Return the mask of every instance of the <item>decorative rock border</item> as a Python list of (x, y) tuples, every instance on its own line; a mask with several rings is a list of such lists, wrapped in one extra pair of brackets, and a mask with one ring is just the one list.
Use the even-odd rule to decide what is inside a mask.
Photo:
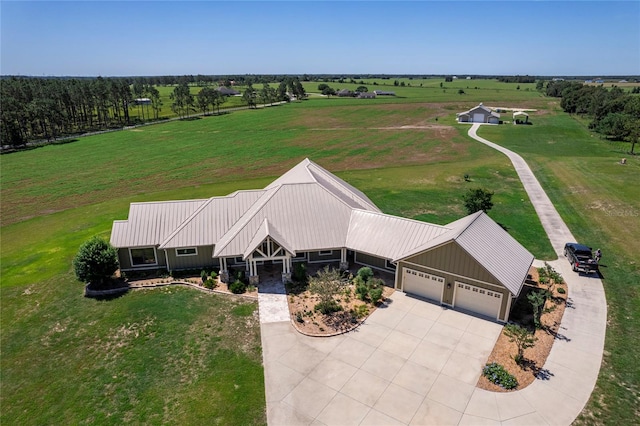
[(123, 294), (131, 290), (135, 290), (150, 289), (176, 285), (190, 287), (204, 292), (244, 298), (252, 300), (257, 300), (257, 296), (242, 294), (237, 294), (206, 288), (196, 284), (184, 281), (174, 281), (166, 283), (159, 283), (142, 285), (130, 284), (126, 287), (104, 290), (91, 290), (88, 285), (85, 286), (84, 297), (96, 297)]
[(129, 286), (111, 289), (103, 290), (94, 290), (90, 288), (90, 284), (86, 284), (84, 291), (84, 296), (87, 297), (92, 298), (104, 296), (109, 296), (114, 295), (123, 294), (129, 291), (130, 287)]
[(313, 337), (331, 337), (336, 336), (347, 333), (356, 329), (363, 324), (366, 319), (370, 316), (372, 312), (371, 313), (361, 320), (360, 320), (352, 327), (345, 330), (338, 331), (330, 334), (322, 334), (310, 333), (302, 330), (298, 327), (298, 323), (296, 319), (290, 314), (291, 319), (290, 320), (295, 330), (301, 334), (306, 336)]

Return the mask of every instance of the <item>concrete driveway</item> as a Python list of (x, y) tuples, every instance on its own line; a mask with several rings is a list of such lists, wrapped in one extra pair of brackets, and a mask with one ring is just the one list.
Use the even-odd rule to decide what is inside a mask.
[(457, 424), (462, 421), (465, 410), (469, 404), (482, 368), (501, 331), (501, 325), (410, 297), (396, 291), (385, 306), (378, 309), (356, 330), (342, 335), (326, 338), (311, 338), (297, 333), (289, 322), (262, 323), (262, 336), (268, 418), (269, 425), (352, 425), (437, 424)]

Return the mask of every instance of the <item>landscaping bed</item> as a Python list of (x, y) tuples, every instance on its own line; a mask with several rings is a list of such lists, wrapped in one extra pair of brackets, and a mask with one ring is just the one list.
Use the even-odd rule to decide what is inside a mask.
[(244, 292), (234, 293), (230, 288), (232, 282), (226, 283), (222, 282), (217, 275), (212, 276), (208, 275), (206, 280), (203, 280), (200, 272), (196, 271), (187, 271), (183, 273), (176, 273), (174, 277), (170, 276), (165, 273), (149, 273), (147, 276), (127, 277), (125, 281), (129, 288), (151, 288), (165, 285), (180, 284), (186, 284), (216, 293), (233, 294), (241, 294), (245, 296), (257, 299), (258, 295), (258, 290), (256, 286), (246, 285)]
[[(535, 330), (534, 335), (537, 340), (533, 346), (524, 350), (524, 357), (520, 364), (516, 363), (514, 357), (518, 352), (517, 346), (505, 333), (505, 328), (498, 339), (491, 354), (487, 360), (487, 364), (496, 363), (500, 365), (517, 380), (518, 385), (513, 390), (521, 389), (529, 385), (537, 378), (543, 379), (550, 373), (543, 368), (556, 338), (562, 338), (558, 331), (566, 305), (567, 294), (568, 289), (566, 283), (556, 284), (552, 288), (552, 297), (547, 300), (540, 318), (541, 327)], [(540, 283), (538, 268), (531, 267), (530, 277), (515, 304), (511, 316), (511, 322), (515, 323), (530, 330), (534, 330), (533, 310), (527, 296), (530, 292), (547, 289), (546, 285)], [(476, 386), (482, 389), (499, 392), (508, 392), (509, 390), (491, 382), (487, 377), (481, 375)]]
[[(375, 302), (365, 295), (364, 299), (358, 297), (358, 273), (354, 271), (346, 271), (340, 275), (342, 283), (336, 287), (337, 291), (331, 298), (335, 303), (335, 311), (322, 313), (322, 296), (313, 292), (313, 285), (303, 279), (287, 284), (287, 297), (290, 315), (294, 326), (301, 333), (312, 336), (330, 336), (350, 331), (357, 327), (382, 303), (394, 292), (392, 280), (384, 274), (375, 272), (369, 280), (375, 280), (373, 286), (378, 286), (381, 291), (381, 298)], [(311, 273), (311, 281), (319, 275)], [(322, 270), (318, 272), (322, 275)]]

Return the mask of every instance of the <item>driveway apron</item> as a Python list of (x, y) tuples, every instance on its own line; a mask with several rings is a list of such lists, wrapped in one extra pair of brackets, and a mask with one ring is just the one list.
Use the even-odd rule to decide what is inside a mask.
[[(565, 258), (549, 263), (564, 276), (569, 288), (568, 302), (556, 340), (539, 379), (524, 389), (507, 393), (494, 393), (474, 387), (502, 328), (500, 324), (440, 306), (396, 292), (356, 330), (335, 337), (317, 338), (305, 336), (295, 331), (292, 325), (282, 283), (260, 284), (259, 300), (268, 425), (383, 425), (506, 424), (569, 425), (585, 406), (595, 385), (602, 359), (606, 320), (606, 301), (600, 279), (574, 274)], [(560, 256), (565, 242), (575, 240), (524, 160), (518, 155), (476, 135), (478, 125), (474, 124), (468, 133), (471, 137), (505, 153), (512, 161), (556, 251)]]

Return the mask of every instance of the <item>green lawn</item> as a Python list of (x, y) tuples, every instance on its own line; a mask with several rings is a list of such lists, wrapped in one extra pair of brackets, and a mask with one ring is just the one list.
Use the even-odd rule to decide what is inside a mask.
[[(581, 123), (564, 114), (535, 116), (533, 126), (518, 126), (482, 127), (478, 134), (521, 154), (528, 162), (575, 237), (582, 243), (601, 248), (604, 254), (601, 268), (608, 307), (608, 321), (604, 360), (596, 388), (586, 409), (578, 419), (577, 424), (631, 424), (637, 421), (640, 402), (640, 352), (636, 343), (640, 330), (640, 270), (637, 265), (640, 248), (640, 159), (626, 155), (619, 144), (606, 142), (589, 133)], [(628, 157), (627, 166), (617, 164), (622, 157)]]
[[(93, 234), (108, 237), (113, 219), (126, 219), (129, 202), (210, 197), (242, 189), (260, 188), (307, 156), (365, 192), (384, 212), (444, 224), (464, 215), (461, 196), (467, 188), (481, 186), (496, 192), (490, 215), (539, 258), (550, 259), (555, 255), (508, 159), (465, 136), (468, 127), (454, 124), (455, 114), (480, 102), (464, 95), (441, 97), (441, 88), (411, 87), (404, 99), (316, 99), (258, 111), (244, 111), (196, 120), (174, 122), (86, 138), (0, 157), (2, 222), (0, 251), (2, 347), (0, 400), (3, 424), (82, 423), (202, 423), (243, 424), (264, 423), (264, 394), (257, 324), (244, 315), (253, 308), (238, 306), (239, 302), (186, 289), (169, 289), (130, 293), (114, 300), (98, 302), (81, 297), (82, 286), (71, 276), (71, 260), (79, 245)], [(632, 341), (638, 330), (638, 273), (633, 263), (637, 252), (637, 217), (623, 214), (638, 212), (638, 165), (633, 158), (626, 169), (614, 164), (622, 154), (588, 133), (580, 124), (553, 109), (556, 102), (531, 91), (516, 90), (512, 84), (477, 81), (486, 104), (525, 105), (548, 111), (532, 114), (533, 126), (481, 128), (480, 134), (524, 154), (577, 238), (604, 249), (605, 279), (612, 321), (607, 339), (608, 358), (589, 412), (625, 425), (635, 420), (629, 407), (637, 406), (638, 360)], [(246, 345), (236, 347), (236, 336), (248, 337)]]
[(5, 425), (76, 424), (266, 424), (264, 405), (264, 384), (258, 318), (247, 319), (247, 311), (256, 313), (257, 303), (234, 298), (202, 293), (194, 289), (172, 288), (133, 292), (111, 301), (99, 301), (83, 298), (81, 288), (70, 273), (29, 285), (2, 289), (2, 382), (0, 422)]

